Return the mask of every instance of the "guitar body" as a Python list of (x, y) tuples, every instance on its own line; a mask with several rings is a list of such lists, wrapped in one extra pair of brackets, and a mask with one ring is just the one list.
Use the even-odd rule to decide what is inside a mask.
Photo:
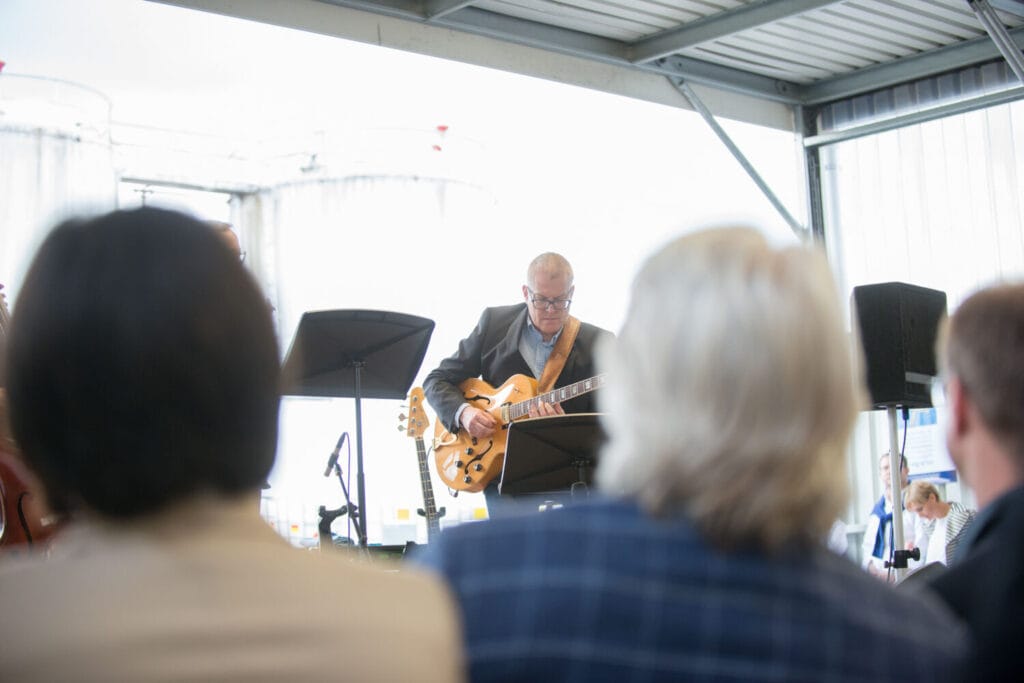
[(452, 489), (474, 492), (482, 491), (502, 470), (507, 440), (507, 431), (510, 421), (507, 416), (507, 406), (534, 398), (537, 393), (537, 379), (523, 375), (514, 375), (496, 389), (480, 379), (470, 378), (459, 385), (466, 402), (491, 414), (500, 425), (491, 436), (485, 439), (476, 439), (462, 429), (456, 434), (450, 433), (439, 420), (435, 424), (434, 449), (435, 464), (440, 478)]

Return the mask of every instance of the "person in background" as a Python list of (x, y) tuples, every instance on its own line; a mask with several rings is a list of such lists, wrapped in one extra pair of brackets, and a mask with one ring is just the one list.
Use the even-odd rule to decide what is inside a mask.
[(1007, 681), (1019, 678), (1024, 647), (1024, 510), (1024, 283), (991, 286), (967, 298), (940, 329), (937, 357), (945, 395), (946, 439), (949, 452), (964, 480), (974, 491), (979, 507), (978, 515), (959, 543), (957, 562), (946, 571), (930, 579), (932, 588), (969, 625), (974, 646), (968, 668), (970, 681)]
[[(891, 500), (890, 456), (888, 452), (879, 457), (879, 480), (883, 493), (872, 509), (867, 522), (862, 543), (861, 564), (873, 576), (895, 582), (895, 573), (886, 567), (885, 563), (891, 560), (894, 535), (892, 526), (893, 508)], [(912, 543), (917, 536), (914, 514), (903, 508), (902, 515), (904, 534), (904, 543)], [(909, 470), (906, 461), (901, 456), (901, 491), (908, 485)], [(914, 567), (918, 566), (919, 562), (911, 560), (910, 565)]]
[(917, 546), (922, 550), (921, 564), (937, 562), (948, 566), (955, 558), (957, 549), (964, 532), (968, 529), (976, 514), (974, 510), (970, 510), (956, 502), (943, 502), (935, 486), (927, 482), (918, 480), (911, 483), (905, 494), (905, 508), (925, 521), (915, 541), (910, 547)]
[(253, 278), (206, 224), (179, 213), (145, 207), (62, 223), (49, 234), (32, 262), (12, 321), (7, 360), (10, 419), (24, 462), (40, 480), (50, 502), (68, 517), (47, 558), (21, 557), (0, 564), (0, 672), (10, 681), (403, 681), (457, 681), (463, 677), (458, 618), (441, 583), (412, 571), (386, 572), (340, 556), (292, 550), (256, 513), (250, 499), (273, 465), (278, 431), (279, 353), (268, 308)]
[(238, 237), (230, 223), (214, 220), (208, 220), (207, 223), (218, 235), (229, 249), (240, 261), (244, 262), (246, 253), (242, 251)]
[(540, 514), (448, 528), (418, 559), (447, 578), (462, 608), (471, 678), (475, 681), (896, 681), (953, 679), (965, 648), (962, 629), (937, 600), (898, 593), (827, 549), (823, 540), (848, 501), (845, 456), (849, 433), (866, 398), (855, 380), (854, 364), (827, 261), (821, 251), (803, 246), (775, 247), (753, 228), (722, 228), (691, 233), (667, 244), (644, 264), (634, 282), (627, 314), (617, 342), (599, 348), (600, 367), (609, 374), (599, 401), (608, 442), (601, 452), (596, 477), (605, 498)]

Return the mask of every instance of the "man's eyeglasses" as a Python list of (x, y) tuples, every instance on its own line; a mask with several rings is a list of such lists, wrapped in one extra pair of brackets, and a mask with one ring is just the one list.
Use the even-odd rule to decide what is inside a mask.
[(546, 310), (551, 309), (561, 311), (567, 310), (571, 303), (571, 299), (565, 298), (558, 298), (554, 299), (538, 296), (530, 290), (531, 297), (531, 302), (534, 308), (541, 310)]

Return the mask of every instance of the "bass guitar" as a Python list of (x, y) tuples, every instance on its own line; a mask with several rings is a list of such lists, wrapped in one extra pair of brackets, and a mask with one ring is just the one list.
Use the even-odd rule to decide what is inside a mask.
[(514, 375), (496, 389), (480, 379), (471, 378), (460, 384), (465, 401), (491, 414), (500, 425), (488, 438), (480, 439), (471, 436), (461, 427), (457, 433), (450, 433), (439, 420), (435, 423), (434, 450), (435, 464), (440, 477), (450, 489), (474, 492), (482, 491), (502, 470), (506, 448), (508, 427), (511, 422), (529, 415), (530, 410), (542, 403), (561, 403), (603, 387), (606, 377), (602, 374), (537, 395), (538, 381), (526, 375)]
[(427, 543), (440, 532), (440, 518), (444, 516), (446, 511), (444, 507), (437, 509), (435, 503), (428, 465), (426, 449), (423, 436), (429, 424), (424, 405), (424, 390), (420, 387), (414, 387), (408, 396), (409, 404), (409, 416), (400, 415), (400, 419), (405, 420), (406, 424), (398, 426), (400, 430), (404, 429), (407, 435), (414, 439), (416, 446), (422, 492), (424, 503), (424, 508), (418, 510), (419, 515), (425, 517), (427, 525)]

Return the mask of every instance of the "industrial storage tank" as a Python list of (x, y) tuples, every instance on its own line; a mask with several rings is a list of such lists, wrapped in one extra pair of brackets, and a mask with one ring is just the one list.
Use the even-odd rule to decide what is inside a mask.
[(6, 285), (9, 299), (14, 298), (31, 256), (47, 232), (57, 222), (71, 215), (113, 210), (117, 202), (117, 175), (111, 135), (111, 102), (104, 94), (85, 86), (57, 79), (0, 72), (0, 281)]

